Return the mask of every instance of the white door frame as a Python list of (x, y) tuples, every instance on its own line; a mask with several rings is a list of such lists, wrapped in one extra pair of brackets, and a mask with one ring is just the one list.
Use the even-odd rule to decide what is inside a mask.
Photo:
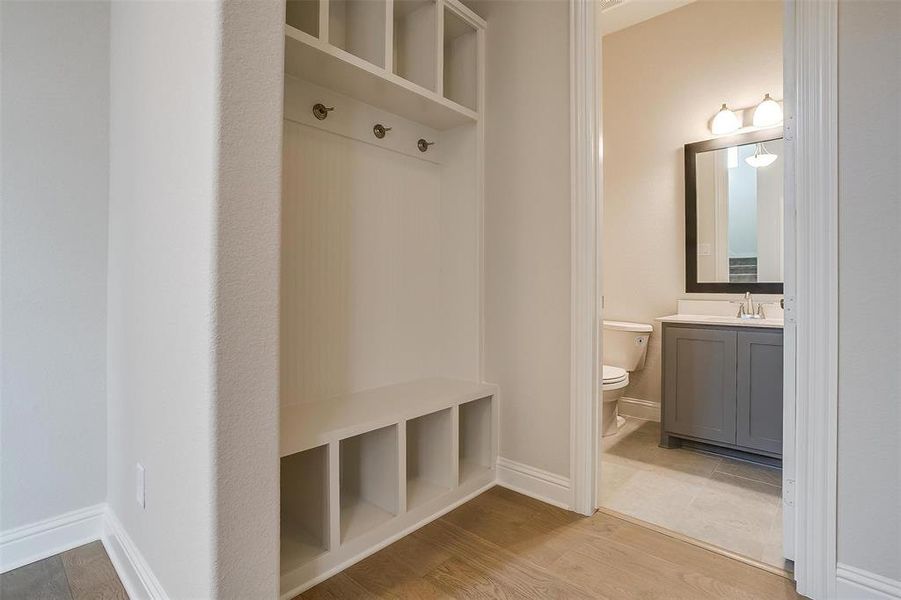
[[(794, 276), (787, 269), (786, 296), (786, 328), (789, 339), (786, 385), (794, 392), (794, 409), (785, 421), (795, 434), (787, 433), (790, 479), (784, 491), (794, 531), (788, 542), (795, 561), (795, 575), (799, 592), (817, 600), (834, 596), (836, 564), (837, 383), (837, 282), (838, 278), (837, 191), (837, 0), (790, 0), (785, 15), (786, 141), (789, 145), (786, 190), (786, 208), (794, 207), (794, 248), (786, 250), (786, 261), (794, 257)], [(571, 323), (571, 480), (574, 510), (589, 516), (596, 506), (598, 447), (598, 378), (600, 359), (600, 252), (602, 189), (601, 75), (600, 12), (595, 0), (571, 0), (570, 40), (571, 46), (572, 270)]]

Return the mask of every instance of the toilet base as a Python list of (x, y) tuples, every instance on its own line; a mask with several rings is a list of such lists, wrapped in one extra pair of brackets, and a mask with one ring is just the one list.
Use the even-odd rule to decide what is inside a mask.
[(603, 402), (602, 425), (602, 437), (605, 437), (616, 434), (625, 423), (625, 417), (619, 416), (617, 411), (618, 402)]

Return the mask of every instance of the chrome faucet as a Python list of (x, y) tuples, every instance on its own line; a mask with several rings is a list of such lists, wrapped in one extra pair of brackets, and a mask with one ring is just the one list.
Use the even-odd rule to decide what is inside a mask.
[(754, 302), (750, 292), (746, 292), (744, 300), (740, 301), (732, 301), (739, 303), (739, 308), (736, 317), (740, 319), (764, 319), (766, 318), (763, 304)]

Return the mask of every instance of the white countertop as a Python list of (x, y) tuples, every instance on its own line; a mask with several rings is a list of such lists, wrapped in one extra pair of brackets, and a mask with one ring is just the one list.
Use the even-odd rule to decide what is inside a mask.
[(784, 325), (783, 319), (768, 318), (766, 319), (743, 319), (733, 316), (707, 315), (677, 314), (657, 318), (656, 320), (665, 323), (731, 326), (783, 329)]
[(736, 316), (738, 306), (734, 300), (708, 300), (678, 299), (677, 314), (657, 318), (656, 320), (665, 323), (731, 326), (782, 329), (784, 325), (783, 317), (784, 313), (778, 301), (771, 300), (763, 303), (764, 313), (769, 318), (763, 319), (741, 319)]

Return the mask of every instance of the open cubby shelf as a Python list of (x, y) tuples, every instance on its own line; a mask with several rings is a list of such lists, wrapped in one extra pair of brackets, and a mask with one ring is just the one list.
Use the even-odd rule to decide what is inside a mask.
[(340, 538), (342, 543), (363, 534), (389, 520), (399, 512), (398, 483), (398, 437), (396, 425), (392, 425), (340, 440)]
[(286, 572), (306, 563), (329, 550), (329, 497), (328, 446), (321, 446), (281, 458), (281, 570)]
[(492, 425), (491, 414), (492, 410), (492, 397), (485, 397), (459, 405), (459, 480), (461, 484), (471, 479), (476, 478), (493, 468)]
[(379, 67), (385, 67), (385, 26), (386, 4), (383, 0), (328, 0), (329, 14), (328, 43)]
[(477, 80), (478, 48), (477, 29), (457, 12), (445, 6), (443, 41), (443, 90), (445, 98), (473, 110), (477, 109)]
[(394, 385), (323, 402), (282, 407), (281, 511), (281, 572), (284, 597), (291, 597), (316, 575), (355, 556), (378, 540), (408, 529), (435, 516), (442, 507), (488, 487), (494, 480), (491, 464), (496, 458), (494, 404), (496, 386), (456, 380), (435, 378)]
[(454, 487), (456, 483), (453, 470), (452, 431), (452, 409), (447, 409), (406, 421), (406, 488), (408, 508), (416, 508), (444, 494)]
[[(286, 9), (285, 72), (439, 130), (448, 129), (478, 121), (478, 37), (486, 23), (457, 0), (393, 0), (390, 19), (386, 0), (289, 0)], [(444, 25), (442, 33), (437, 30), (442, 21)]]
[(286, 0), (286, 24), (313, 37), (319, 37), (320, 4), (319, 0)]
[(437, 34), (436, 23), (437, 13), (435, 0), (394, 0), (393, 7), (394, 12), (393, 35), (393, 70), (396, 75), (428, 90), (435, 91), (437, 84)]

